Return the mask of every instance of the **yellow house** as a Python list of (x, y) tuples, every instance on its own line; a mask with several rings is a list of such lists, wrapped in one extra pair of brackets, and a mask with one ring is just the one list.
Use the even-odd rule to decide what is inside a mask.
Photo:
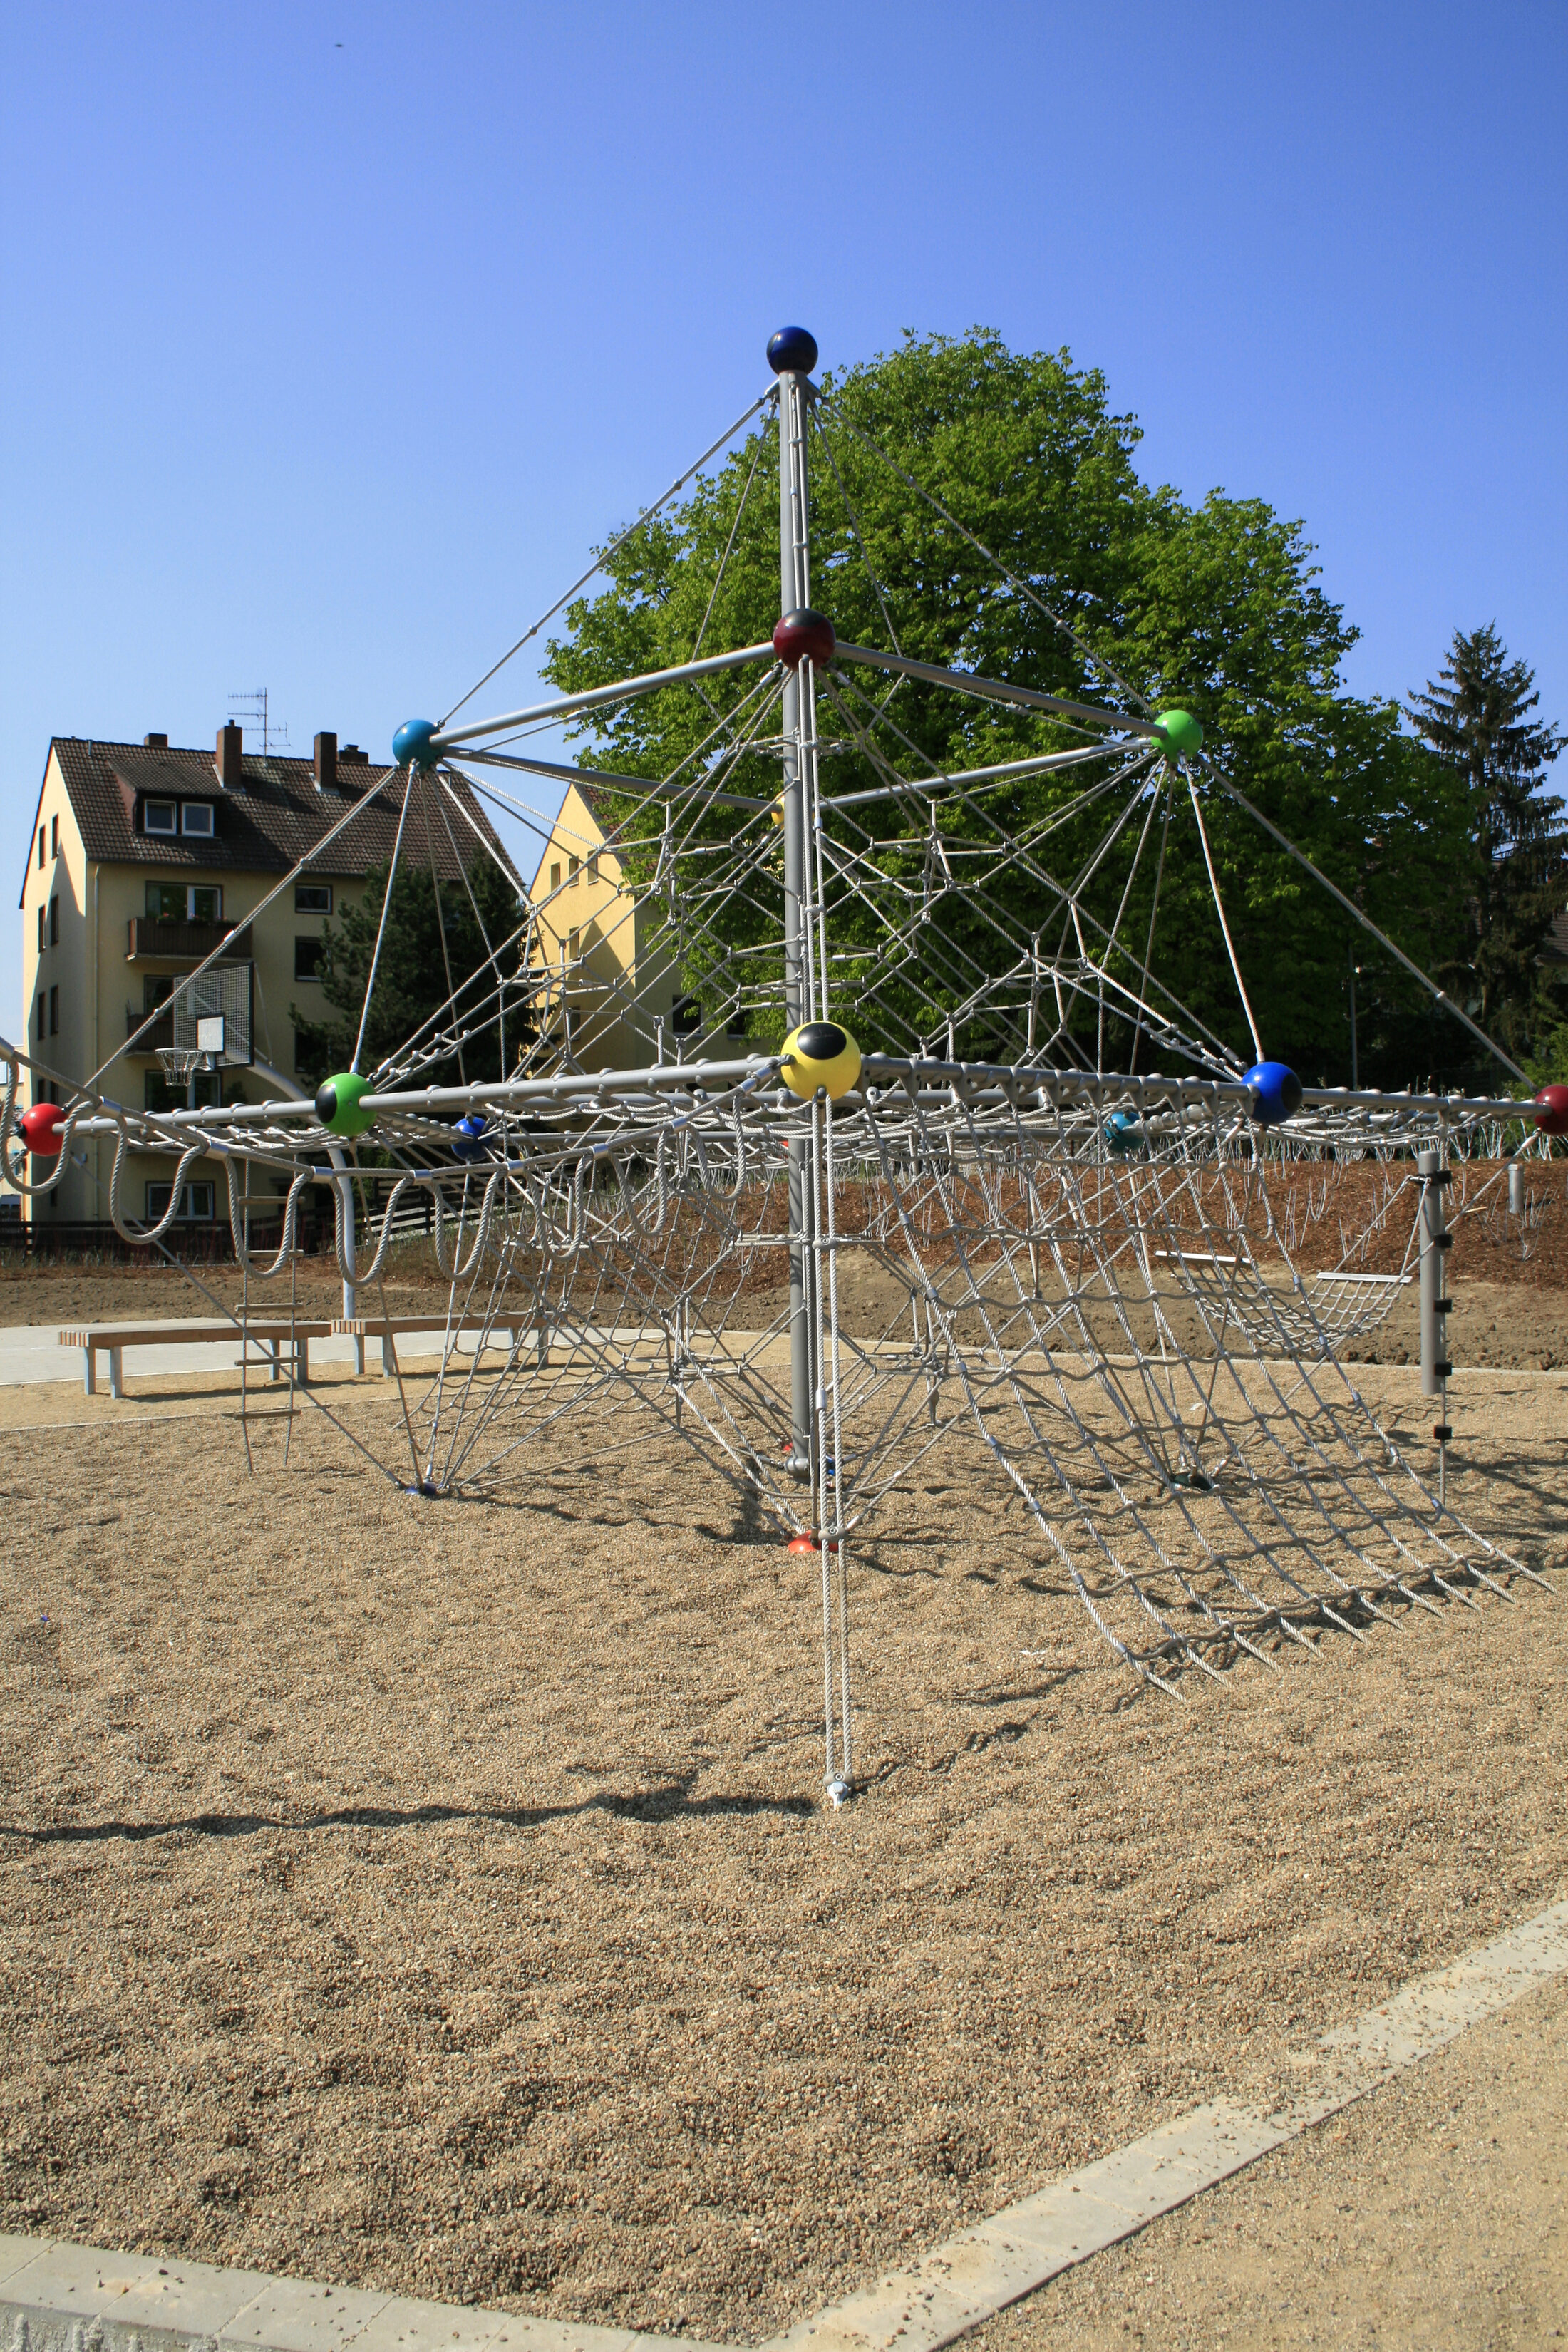
[(681, 995), (674, 960), (657, 936), (661, 927), (657, 895), (637, 901), (626, 881), (622, 860), (607, 844), (592, 786), (569, 784), (528, 893), (532, 911), (527, 965), (535, 982), (534, 1016), (540, 1036), (531, 1058), (540, 1067), (632, 1068), (679, 1058), (681, 1048), (703, 1025), (700, 1007)]
[[(245, 755), (240, 726), (222, 728), (214, 751), (171, 747), (164, 734), (148, 734), (139, 745), (56, 737), (50, 743), (23, 878), (25, 1048), (36, 1066), (25, 1089), (30, 1100), (66, 1098), (69, 1087), (94, 1083), (106, 1097), (139, 1108), (174, 1108), (186, 1095), (171, 1093), (155, 1049), (192, 1039), (196, 1015), (205, 1015), (219, 1066), (195, 1082), (197, 1101), (262, 1100), (310, 1090), (317, 1074), (297, 1068), (291, 1005), (312, 1020), (328, 1015), (318, 974), (325, 925), (362, 894), (368, 872), (389, 864), (396, 831), (400, 788), (367, 798), (392, 772), (328, 732), (316, 736), (312, 759)], [(106, 1219), (112, 1145), (95, 1141), (53, 1192), (24, 1204), (24, 1213), (80, 1223)], [(133, 1219), (161, 1214), (169, 1204), (173, 1159), (138, 1153), (121, 1205)], [(226, 1213), (216, 1163), (202, 1161), (192, 1170), (180, 1215), (200, 1221)], [(448, 879), (461, 871), (451, 830), (433, 824), (416, 852)], [(260, 902), (359, 802), (365, 808), (263, 912)], [(469, 820), (510, 870), (510, 863), (474, 795), (456, 784)], [(170, 1006), (173, 991), (238, 925), (216, 967)]]

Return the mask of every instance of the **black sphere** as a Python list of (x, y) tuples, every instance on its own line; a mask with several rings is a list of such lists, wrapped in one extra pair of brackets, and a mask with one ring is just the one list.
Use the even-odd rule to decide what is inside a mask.
[(846, 1033), (837, 1024), (826, 1022), (816, 1022), (801, 1028), (796, 1034), (795, 1042), (797, 1049), (813, 1061), (829, 1061), (844, 1052), (848, 1042)]
[(799, 326), (785, 326), (773, 334), (767, 346), (767, 354), (770, 364), (775, 373), (797, 372), (808, 374), (816, 366), (818, 356), (818, 346), (809, 331)]

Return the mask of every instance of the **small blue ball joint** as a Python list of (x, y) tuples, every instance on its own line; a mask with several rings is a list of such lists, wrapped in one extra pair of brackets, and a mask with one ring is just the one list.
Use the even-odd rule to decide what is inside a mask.
[(1244, 1073), (1242, 1082), (1247, 1091), (1248, 1116), (1254, 1124), (1267, 1129), (1290, 1118), (1300, 1106), (1303, 1091), (1300, 1078), (1289, 1066), (1279, 1061), (1268, 1060), (1257, 1063)]
[(439, 755), (430, 751), (430, 740), (437, 731), (437, 723), (427, 719), (411, 719), (399, 728), (393, 740), (394, 764), (400, 768), (407, 766), (423, 772), (434, 766)]
[(786, 326), (774, 332), (766, 348), (768, 360), (775, 373), (795, 372), (809, 375), (818, 361), (818, 345), (808, 331), (799, 326)]

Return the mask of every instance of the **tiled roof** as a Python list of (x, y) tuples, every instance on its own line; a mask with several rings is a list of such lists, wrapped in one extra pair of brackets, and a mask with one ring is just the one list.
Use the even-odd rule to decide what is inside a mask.
[[(89, 860), (191, 871), (233, 869), (285, 874), (392, 770), (339, 757), (337, 789), (317, 791), (313, 763), (307, 759), (247, 755), (242, 761), (243, 790), (220, 786), (212, 751), (55, 738), (52, 744)], [(433, 849), (438, 873), (455, 879), (461, 869), (453, 844), (468, 864), (479, 853), (472, 834), (431, 780), (416, 786), (405, 833), (404, 851), (427, 871)], [(380, 794), (311, 866), (324, 877), (356, 877), (391, 860), (404, 788), (395, 783)], [(197, 798), (214, 807), (213, 836), (151, 836), (136, 828), (137, 796)], [(452, 777), (451, 789), (508, 874), (516, 869), (474, 793), (463, 781)]]
[(1542, 960), (1552, 962), (1568, 962), (1568, 909), (1555, 916), (1542, 944)]

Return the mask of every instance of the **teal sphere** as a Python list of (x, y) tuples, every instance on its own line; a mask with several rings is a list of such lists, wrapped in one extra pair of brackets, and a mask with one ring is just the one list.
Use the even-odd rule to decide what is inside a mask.
[(437, 731), (437, 723), (426, 719), (411, 719), (399, 728), (393, 740), (394, 763), (399, 767), (408, 766), (422, 772), (433, 766), (438, 755), (429, 751), (430, 740)]

